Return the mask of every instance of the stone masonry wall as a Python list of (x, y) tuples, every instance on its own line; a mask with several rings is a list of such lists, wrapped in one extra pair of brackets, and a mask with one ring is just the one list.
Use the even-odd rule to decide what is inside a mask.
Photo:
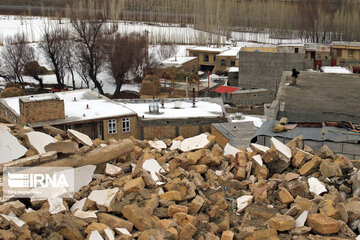
[[(59, 119), (64, 119), (65, 117), (64, 102), (63, 100), (48, 100), (48, 101), (26, 102), (19, 101), (20, 107), (20, 116), (22, 121), (27, 123), (40, 122)], [(23, 104), (23, 108), (22, 109), (21, 104)]]

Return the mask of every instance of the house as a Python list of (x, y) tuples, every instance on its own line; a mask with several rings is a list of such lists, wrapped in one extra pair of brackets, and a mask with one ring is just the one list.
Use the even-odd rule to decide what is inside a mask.
[(157, 77), (162, 78), (164, 77), (164, 72), (165, 72), (170, 68), (175, 68), (186, 73), (190, 73), (189, 72), (197, 74), (198, 72), (198, 66), (199, 66), (197, 57), (183, 57), (175, 56), (177, 57), (172, 57), (160, 62), (156, 67), (155, 70), (156, 73), (154, 73)]
[(360, 72), (360, 42), (356, 42), (334, 41), (331, 46), (331, 59), (332, 65), (338, 65), (350, 67), (352, 68), (354, 72)]
[(211, 123), (217, 123), (226, 122), (226, 112), (222, 100), (217, 98), (196, 98), (195, 102), (191, 99), (187, 98), (183, 99), (179, 98), (180, 99), (167, 99), (147, 100), (143, 99), (131, 100), (126, 99), (117, 101), (122, 103), (128, 108), (133, 110), (138, 115), (138, 135), (140, 139), (169, 138), (174, 138), (178, 136), (191, 137), (206, 132), (211, 132)]
[(330, 48), (329, 46), (315, 43), (307, 43), (305, 46), (305, 50), (306, 58), (312, 61), (313, 61), (313, 69), (318, 69), (323, 66), (327, 66), (330, 65)]
[[(232, 86), (237, 87), (239, 86), (239, 67), (230, 67), (228, 71), (228, 83), (227, 81), (228, 86)], [(238, 62), (237, 60), (237, 64), (238, 66)]]
[(276, 47), (274, 46), (269, 46), (261, 45), (259, 46), (243, 47), (241, 48), (240, 52), (247, 52), (260, 53), (258, 52), (267, 53), (277, 53), (278, 51)]
[(325, 145), (329, 147), (335, 154), (341, 154), (347, 156), (352, 160), (356, 159), (360, 159), (360, 133), (352, 132), (328, 122), (311, 123), (295, 122), (296, 127), (291, 130), (284, 131), (279, 133), (274, 133), (273, 128), (276, 121), (274, 120), (269, 120), (262, 125), (255, 134), (251, 142), (271, 147), (270, 146), (270, 141), (271, 137), (274, 137), (285, 144), (292, 140), (292, 139), (301, 135), (303, 145), (306, 145), (310, 147), (315, 151)]
[(305, 53), (305, 45), (303, 44), (279, 44), (281, 45), (277, 45), (277, 48), (278, 52), (283, 53), (297, 53), (301, 54)]
[(267, 116), (272, 119), (279, 119), (286, 116), (291, 122), (314, 122), (337, 121), (348, 121), (360, 123), (360, 93), (359, 95), (360, 84), (359, 77), (355, 74), (330, 73), (306, 71), (301, 71), (295, 86), (288, 85), (291, 81), (291, 72), (285, 71), (282, 76), (276, 100), (272, 103)]
[(238, 56), (239, 48), (231, 48), (231, 49), (223, 51), (216, 56), (215, 66), (214, 67), (213, 72), (217, 74), (220, 73), (220, 74), (228, 72), (229, 70), (230, 69), (234, 67), (238, 67)]
[(135, 112), (123, 105), (113, 101), (99, 94), (88, 89), (54, 93), (5, 98), (0, 99), (0, 116), (8, 122), (27, 125), (36, 129), (46, 124), (65, 130), (70, 129), (74, 129), (87, 135), (93, 139), (97, 138), (106, 140), (112, 138), (127, 138), (131, 136), (138, 137), (137, 116)]
[(202, 47), (193, 47), (187, 49), (188, 53), (189, 56), (193, 57), (197, 57), (199, 62), (199, 70), (212, 72), (215, 66), (216, 62), (217, 55), (227, 50), (229, 48), (222, 48)]

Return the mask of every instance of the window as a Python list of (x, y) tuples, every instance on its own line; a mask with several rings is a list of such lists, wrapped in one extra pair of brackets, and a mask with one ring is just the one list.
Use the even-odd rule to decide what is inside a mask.
[(195, 52), (192, 54), (194, 57), (198, 57), (200, 55), (196, 52)]
[(354, 53), (354, 51), (352, 50), (348, 50), (348, 55), (349, 57), (353, 57)]
[(299, 52), (299, 48), (295, 48), (295, 53), (298, 53)]
[(209, 55), (208, 54), (204, 54), (204, 60), (205, 62), (209, 62)]
[(227, 62), (226, 59), (221, 59), (221, 66), (226, 66)]
[(130, 132), (130, 118), (123, 118), (122, 121), (122, 132)]
[(108, 120), (108, 134), (116, 134), (117, 132), (117, 123), (116, 119), (110, 119), (112, 120)]
[(342, 50), (341, 49), (337, 49), (337, 56), (340, 57), (342, 56)]
[(235, 60), (231, 60), (231, 67), (235, 67)]

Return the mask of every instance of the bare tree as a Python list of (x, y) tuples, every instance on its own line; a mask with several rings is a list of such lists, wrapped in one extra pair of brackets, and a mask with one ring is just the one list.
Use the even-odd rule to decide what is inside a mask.
[(64, 82), (66, 62), (66, 58), (65, 53), (66, 55), (67, 46), (66, 42), (69, 37), (69, 32), (58, 24), (53, 24), (49, 22), (43, 24), (44, 26), (42, 35), (42, 39), (39, 46), (43, 53), (52, 70), (54, 71), (59, 88), (64, 88)]
[(143, 64), (145, 60), (146, 42), (145, 37), (139, 34), (133, 33), (129, 35), (120, 36), (120, 34), (116, 34), (114, 38), (109, 41), (107, 45), (108, 47), (107, 54), (108, 52), (108, 60), (107, 69), (108, 73), (112, 76), (115, 82), (116, 86), (113, 96), (115, 98), (119, 97), (120, 91), (126, 77), (130, 75), (135, 76), (134, 73), (137, 73)]
[(177, 46), (178, 45), (170, 44), (160, 44), (159, 50), (158, 51), (160, 59), (163, 60), (167, 59), (174, 56), (176, 57), (177, 51), (178, 51)]
[(104, 94), (102, 82), (98, 80), (98, 75), (101, 71), (106, 61), (106, 55), (104, 49), (105, 36), (104, 33), (104, 26), (105, 20), (101, 18), (95, 18), (88, 20), (85, 18), (80, 19), (76, 18), (72, 19), (71, 22), (74, 29), (78, 52), (77, 51), (77, 56), (80, 68), (81, 68), (80, 73), (86, 74), (82, 76), (86, 79), (90, 79), (98, 90), (100, 94)]
[(33, 48), (27, 42), (27, 40), (24, 34), (18, 34), (11, 37), (6, 38), (4, 47), (1, 53), (4, 63), (3, 69), (5, 77), (6, 75), (8, 79), (13, 80), (23, 86), (24, 82), (22, 75), (26, 64), (31, 61), (35, 61), (35, 52)]
[(72, 81), (73, 89), (74, 91), (76, 88), (75, 81), (74, 72), (76, 69), (75, 54), (75, 46), (73, 41), (69, 39), (70, 40), (65, 41), (65, 44), (66, 46), (64, 51), (65, 63), (66, 70), (70, 73)]
[(39, 64), (35, 59), (35, 56), (31, 57), (33, 58), (32, 61), (27, 62), (24, 69), (24, 74), (33, 77), (35, 80), (39, 82), (40, 88), (39, 90), (42, 91), (44, 88), (43, 79), (38, 75), (40, 75), (45, 73), (42, 68)]

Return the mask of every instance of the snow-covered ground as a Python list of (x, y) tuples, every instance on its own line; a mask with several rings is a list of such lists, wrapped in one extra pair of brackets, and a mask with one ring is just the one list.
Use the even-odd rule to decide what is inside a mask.
[[(201, 40), (209, 41), (215, 43), (218, 38), (222, 44), (228, 44), (227, 49), (236, 44), (236, 49), (240, 49), (245, 46), (258, 46), (263, 44), (248, 42), (246, 41), (257, 41), (265, 43), (268, 47), (270, 43), (274, 44), (279, 43), (298, 43), (298, 39), (286, 41), (270, 39), (269, 34), (258, 33), (233, 33), (231, 38), (242, 40), (242, 42), (231, 43), (223, 36), (219, 36), (195, 29), (191, 27), (181, 27), (174, 25), (163, 24), (151, 25), (145, 23), (125, 22), (119, 22), (118, 27), (118, 32), (123, 33), (138, 32), (143, 33), (148, 30), (149, 36), (151, 42), (167, 41), (168, 42), (175, 42), (183, 44), (176, 47), (176, 56), (187, 56), (187, 48), (193, 47)], [(8, 37), (20, 33), (24, 33), (28, 38), (32, 45), (36, 50), (38, 58), (38, 62), (49, 69), (51, 69), (38, 48), (38, 44), (44, 25), (48, 20), (47, 18), (31, 16), (16, 16), (0, 15), (0, 52), (2, 49), (1, 43)], [(115, 86), (114, 82), (109, 74), (103, 71), (98, 77), (103, 84), (104, 92), (112, 94), (115, 90)], [(153, 55), (155, 59), (162, 60), (160, 56), (160, 45), (154, 45), (149, 47), (149, 54)], [(128, 90), (139, 92), (140, 88), (139, 84), (123, 84), (121, 91)], [(56, 80), (55, 75), (46, 75), (42, 77), (45, 84), (56, 84)], [(77, 88), (86, 86), (79, 75), (75, 73), (75, 82)], [(65, 84), (71, 87), (72, 83), (69, 73), (65, 78)], [(70, 28), (69, 20), (61, 20), (62, 27)], [(30, 77), (24, 77), (25, 82), (38, 83)], [(4, 79), (0, 78), (0, 87), (5, 84)], [(51, 23), (55, 23), (59, 20), (50, 20)], [(218, 78), (212, 74), (211, 79)], [(91, 83), (91, 88), (94, 89), (94, 87)], [(207, 80), (205, 75), (204, 81)]]

